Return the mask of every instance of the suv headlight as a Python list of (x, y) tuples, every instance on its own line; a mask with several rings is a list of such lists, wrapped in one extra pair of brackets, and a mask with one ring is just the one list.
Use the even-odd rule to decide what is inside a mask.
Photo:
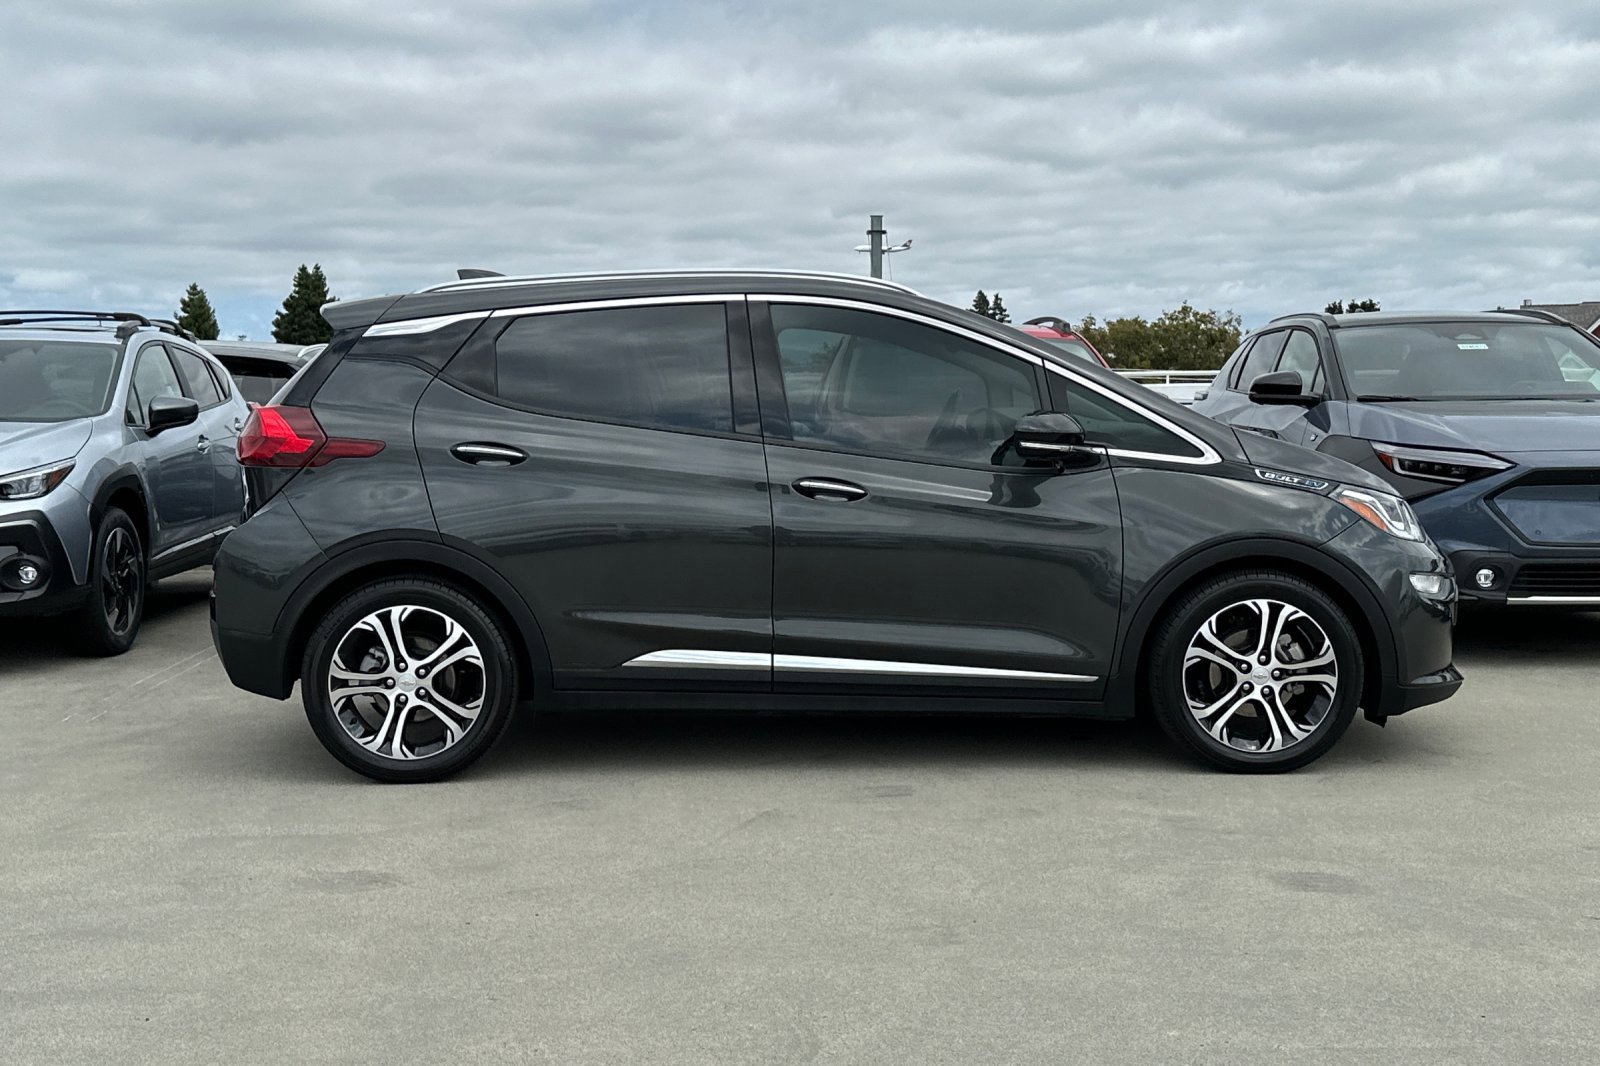
[(0, 477), (0, 500), (23, 500), (41, 497), (49, 493), (63, 481), (75, 466), (72, 460)]
[(1404, 477), (1450, 484), (1458, 484), (1512, 468), (1512, 464), (1496, 457), (1481, 453), (1440, 449), (1421, 448), (1373, 442), (1372, 446), (1380, 462), (1388, 469)]
[(1386, 533), (1405, 540), (1422, 541), (1423, 533), (1419, 520), (1407, 502), (1397, 495), (1342, 485), (1331, 496), (1370, 524)]

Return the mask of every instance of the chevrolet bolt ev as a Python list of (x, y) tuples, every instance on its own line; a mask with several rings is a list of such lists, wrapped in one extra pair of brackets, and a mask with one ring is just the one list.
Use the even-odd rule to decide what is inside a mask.
[(1253, 435), (1295, 442), (1363, 466), (1411, 503), (1428, 533), (1454, 565), (1464, 602), (1495, 606), (1600, 607), (1600, 341), (1547, 311), (1519, 310), (1507, 312), (1304, 314), (1277, 319), (1241, 346), (1194, 409)]
[(283, 700), (298, 681), (312, 729), (338, 761), (379, 781), (435, 780), (478, 759), (517, 712), (635, 707), (728, 711), (1023, 712), (1125, 718), (1146, 707), (1182, 748), (1226, 770), (1277, 771), (1305, 765), (1332, 747), (1360, 709), (1375, 722), (1452, 695), (1462, 682), (1451, 661), (1452, 576), (1406, 503), (1377, 477), (1331, 457), (1227, 428), (1009, 329), (883, 281), (779, 272), (700, 272), (540, 278), (479, 277), (400, 296), (329, 304), (332, 344), (249, 420), (237, 444), (258, 510), (224, 542), (215, 564), (213, 638), (235, 685)]
[(46, 614), (70, 614), (72, 639), (86, 653), (111, 656), (126, 651), (137, 639), (149, 582), (209, 563), (222, 537), (243, 519), (245, 485), (235, 452), (235, 438), (249, 410), (225, 371), (176, 325), (130, 313), (52, 311), (0, 311), (0, 618)]

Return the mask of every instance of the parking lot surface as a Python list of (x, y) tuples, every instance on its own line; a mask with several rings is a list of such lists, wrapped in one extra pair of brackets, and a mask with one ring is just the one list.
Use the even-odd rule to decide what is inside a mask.
[(768, 1063), (1600, 1061), (1600, 614), (1469, 617), (1457, 633), (1462, 695), (1379, 728), (1363, 722), (1309, 771), (1265, 779), (1212, 774), (1175, 757), (1153, 728), (1050, 720), (610, 717), (517, 723), (479, 767), (444, 785), (379, 787), (344, 770), (316, 744), (299, 707), (232, 690), (210, 648), (204, 571), (162, 583), (136, 649), (115, 661), (72, 658), (50, 625), (0, 624), (0, 680), (8, 740), (1, 750), (0, 1026), (7, 1063), (367, 1062)]

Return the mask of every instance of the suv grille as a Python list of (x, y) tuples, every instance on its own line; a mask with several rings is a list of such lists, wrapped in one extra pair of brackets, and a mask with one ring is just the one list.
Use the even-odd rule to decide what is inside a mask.
[(1511, 584), (1510, 596), (1537, 595), (1600, 596), (1600, 563), (1572, 564), (1544, 563), (1527, 563), (1519, 569)]

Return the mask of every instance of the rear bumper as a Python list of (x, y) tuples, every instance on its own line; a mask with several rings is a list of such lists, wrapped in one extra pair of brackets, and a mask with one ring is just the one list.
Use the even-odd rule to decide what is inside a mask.
[(232, 684), (247, 691), (279, 700), (287, 699), (292, 693), (294, 681), (284, 667), (283, 649), (273, 636), (243, 633), (221, 629), (213, 616), (210, 625), (213, 644)]

